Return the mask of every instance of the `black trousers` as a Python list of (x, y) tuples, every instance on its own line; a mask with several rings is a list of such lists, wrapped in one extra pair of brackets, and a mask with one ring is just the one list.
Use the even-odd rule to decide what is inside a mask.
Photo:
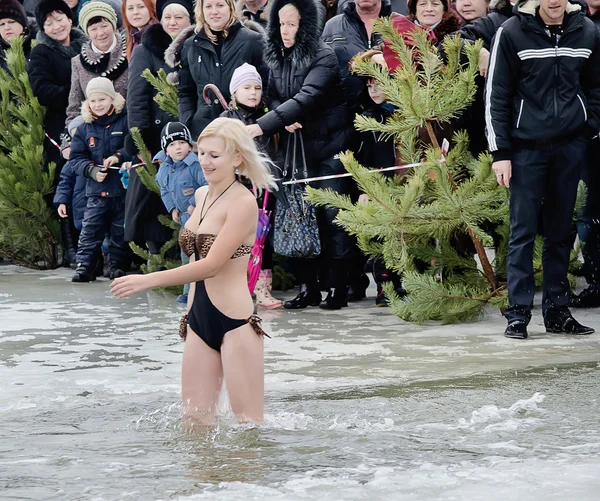
[(570, 252), (572, 245), (572, 225), (578, 185), (584, 165), (587, 141), (581, 137), (545, 150), (516, 149), (512, 162), (512, 177), (510, 181), (510, 232), (507, 261), (507, 274), (509, 301), (509, 308), (505, 313), (508, 323), (517, 320), (529, 322), (535, 291), (533, 264), (533, 248), (540, 220), (544, 228), (543, 265), (543, 295), (542, 306), (544, 318), (567, 307), (570, 290), (567, 276)]

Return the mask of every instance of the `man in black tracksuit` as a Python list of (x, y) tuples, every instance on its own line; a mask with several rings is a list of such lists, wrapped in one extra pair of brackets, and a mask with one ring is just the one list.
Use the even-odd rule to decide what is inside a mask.
[(569, 286), (567, 275), (572, 236), (571, 228), (578, 183), (582, 173), (588, 139), (600, 132), (600, 33), (578, 5), (564, 0), (526, 0), (517, 5), (515, 15), (500, 27), (493, 40), (486, 86), (486, 122), (489, 150), (494, 158), (493, 169), (500, 185), (510, 187), (510, 234), (507, 264), (509, 307), (505, 313), (508, 323), (505, 336), (526, 339), (535, 289), (533, 266), (533, 247), (540, 215), (545, 229), (543, 256), (544, 279), (542, 309), (547, 333), (589, 334), (595, 331), (578, 323), (568, 310)]

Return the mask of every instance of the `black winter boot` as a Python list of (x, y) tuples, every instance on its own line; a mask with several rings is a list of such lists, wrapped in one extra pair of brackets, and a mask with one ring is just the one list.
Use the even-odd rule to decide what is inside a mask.
[(345, 259), (334, 259), (330, 265), (330, 271), (331, 277), (330, 281), (331, 285), (326, 299), (319, 305), (321, 309), (332, 310), (337, 310), (342, 308), (348, 306), (348, 291), (347, 282), (349, 261)]
[(78, 263), (75, 273), (72, 278), (72, 282), (81, 283), (91, 282), (96, 280), (96, 276), (93, 268), (90, 264)]
[(284, 302), (284, 309), (303, 309), (309, 306), (317, 306), (320, 304), (322, 297), (317, 285), (311, 286), (307, 284), (301, 284), (299, 294), (293, 299)]
[(346, 290), (343, 288), (331, 288), (328, 293), (324, 301), (319, 305), (321, 309), (330, 310), (338, 310), (342, 308), (348, 306), (348, 299)]
[(113, 279), (125, 276), (125, 273), (117, 263), (112, 262), (108, 264), (108, 278)]

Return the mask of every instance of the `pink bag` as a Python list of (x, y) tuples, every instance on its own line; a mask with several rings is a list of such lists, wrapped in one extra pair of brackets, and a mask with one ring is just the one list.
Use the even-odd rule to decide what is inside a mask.
[(271, 211), (266, 210), (269, 193), (265, 189), (262, 209), (259, 208), (258, 215), (258, 221), (255, 242), (251, 251), (250, 259), (248, 265), (248, 286), (251, 294), (253, 293), (260, 274), (262, 265), (264, 244), (271, 227), (270, 219)]

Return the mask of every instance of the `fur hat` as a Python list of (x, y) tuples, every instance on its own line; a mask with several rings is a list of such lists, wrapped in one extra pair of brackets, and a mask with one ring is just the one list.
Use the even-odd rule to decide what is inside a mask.
[(25, 28), (29, 27), (28, 26), (27, 16), (23, 5), (17, 0), (2, 0), (0, 7), (0, 19), (11, 19), (15, 21)]
[(262, 79), (256, 68), (254, 66), (247, 63), (245, 63), (240, 66), (236, 68), (232, 76), (229, 88), (230, 95), (232, 95), (241, 87), (248, 82), (252, 82), (260, 84), (262, 88)]
[(106, 19), (112, 26), (116, 32), (118, 23), (117, 13), (111, 5), (102, 1), (93, 1), (85, 4), (79, 14), (79, 26), (88, 36), (88, 24), (93, 18), (100, 17)]
[(90, 80), (86, 88), (86, 99), (93, 93), (102, 93), (107, 95), (113, 99), (115, 99), (116, 94), (113, 83), (112, 81), (105, 77), (97, 77)]
[(156, 3), (157, 16), (159, 20), (162, 20), (162, 16), (167, 6), (174, 4), (178, 4), (185, 8), (189, 12), (190, 20), (193, 25), (195, 19), (194, 10), (194, 4), (193, 0), (157, 0)]
[(163, 128), (161, 134), (161, 148), (165, 151), (170, 144), (175, 141), (181, 140), (186, 142), (192, 146), (193, 142), (189, 129), (183, 124), (179, 122), (168, 122)]
[(46, 18), (53, 12), (57, 11), (63, 13), (72, 21), (74, 21), (73, 13), (70, 7), (62, 0), (42, 0), (37, 6), (35, 10), (35, 17), (39, 29), (43, 31)]

